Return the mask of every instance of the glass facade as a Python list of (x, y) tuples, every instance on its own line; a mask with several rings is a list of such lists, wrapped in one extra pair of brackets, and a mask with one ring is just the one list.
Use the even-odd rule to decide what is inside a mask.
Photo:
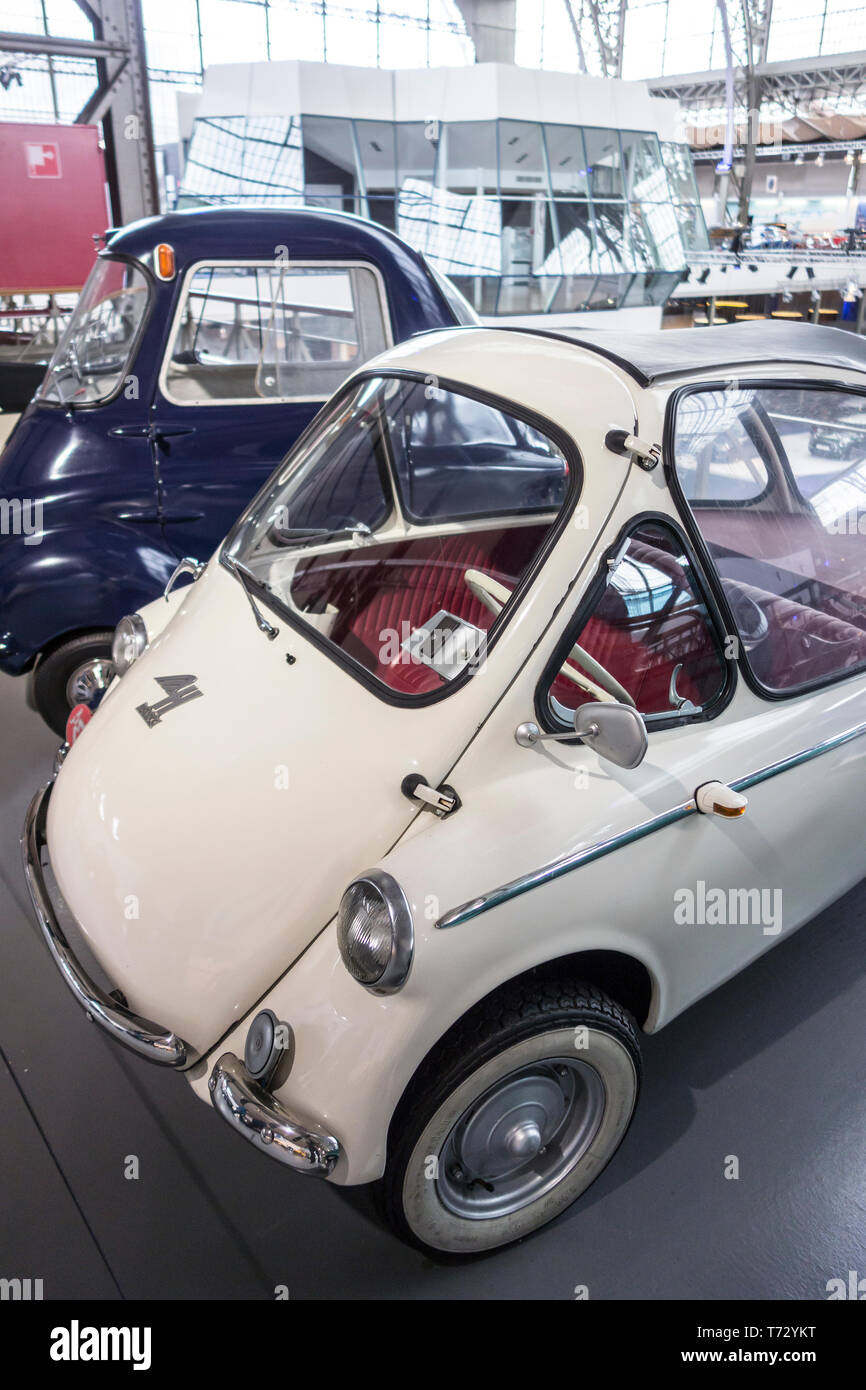
[(509, 315), (662, 304), (670, 294), (691, 250), (708, 246), (688, 147), (659, 140), (655, 133), (502, 119), (465, 122), (393, 122), (305, 115), (297, 116), (199, 118), (194, 125), (181, 191), (180, 206), (203, 202), (261, 202), (289, 207), (314, 206), (352, 212), (394, 229), (455, 282), (482, 315)]

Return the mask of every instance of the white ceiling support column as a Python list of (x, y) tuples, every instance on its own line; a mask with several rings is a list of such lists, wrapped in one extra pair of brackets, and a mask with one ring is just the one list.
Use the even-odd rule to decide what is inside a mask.
[(513, 64), (515, 59), (516, 14), (516, 0), (455, 0), (463, 17), (467, 30), (475, 46), (476, 62), (496, 62)]

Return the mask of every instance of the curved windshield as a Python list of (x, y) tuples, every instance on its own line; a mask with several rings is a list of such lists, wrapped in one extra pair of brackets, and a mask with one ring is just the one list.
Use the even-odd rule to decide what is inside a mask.
[(117, 390), (126, 375), (132, 350), (148, 304), (148, 285), (144, 272), (127, 262), (100, 256), (82, 291), (65, 333), (50, 363), (36, 398), (40, 401), (69, 406), (93, 404), (105, 400)]
[(239, 564), (265, 600), (299, 618), (390, 690), (405, 695), (430, 695), (482, 660), (491, 633), (550, 532), (569, 492), (570, 466), (563, 452), (540, 430), (493, 404), (416, 379), (376, 378), (363, 381), (331, 408), (301, 454), (292, 457), (242, 519), (226, 555)]

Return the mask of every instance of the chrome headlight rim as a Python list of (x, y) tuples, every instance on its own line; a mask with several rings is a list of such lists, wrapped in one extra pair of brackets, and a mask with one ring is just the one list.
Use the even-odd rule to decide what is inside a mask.
[[(355, 981), (371, 993), (385, 995), (395, 993), (402, 989), (408, 979), (414, 955), (414, 923), (411, 910), (404, 891), (394, 877), (385, 870), (373, 869), (355, 877), (347, 886), (341, 898), (337, 917), (339, 950), (345, 967)], [(371, 889), (379, 896), (387, 911), (391, 926), (391, 953), (383, 971), (374, 981), (365, 981), (358, 978), (350, 967), (348, 959), (349, 953), (342, 929), (342, 917), (343, 905), (350, 891), (359, 886)]]
[[(122, 677), (146, 650), (149, 643), (147, 628), (139, 613), (124, 616), (118, 623), (112, 636), (111, 657), (116, 676)], [(130, 656), (129, 649), (131, 643), (135, 648)]]

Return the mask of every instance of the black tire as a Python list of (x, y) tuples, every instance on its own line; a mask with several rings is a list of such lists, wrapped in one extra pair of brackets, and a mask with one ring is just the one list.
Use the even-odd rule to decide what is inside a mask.
[[(395, 1112), (389, 1135), (389, 1155), (378, 1195), (384, 1217), (402, 1239), (434, 1255), (474, 1255), (523, 1238), (564, 1211), (606, 1167), (628, 1130), (639, 1093), (642, 1072), (638, 1026), (631, 1014), (599, 989), (575, 979), (545, 981), (529, 977), (497, 992), (470, 1012), (451, 1029), (423, 1063)], [(576, 1089), (588, 1081), (587, 1094), (599, 1095), (597, 1083), (588, 1074), (596, 1071), (601, 1082), (601, 1101), (595, 1101), (596, 1129), (585, 1142), (576, 1138), (570, 1156), (564, 1131), (531, 1155), (518, 1171), (492, 1183), (477, 1178), (462, 1189), (441, 1166), (454, 1156), (457, 1137), (472, 1136), (473, 1115), (496, 1115), (496, 1104), (503, 1106), (507, 1125), (524, 1113), (514, 1101), (515, 1094), (525, 1094), (532, 1105), (532, 1076), (535, 1071), (548, 1086), (548, 1073), (560, 1073), (572, 1088), (574, 1114), (590, 1105)], [(519, 1209), (467, 1214), (480, 1186), (479, 1203), (514, 1200), (513, 1190), (497, 1197), (497, 1185), (505, 1186), (522, 1183)], [(526, 1195), (544, 1181), (542, 1164), (550, 1166), (549, 1185), (536, 1199)], [(571, 1164), (556, 1178), (556, 1163)], [(451, 1171), (465, 1178), (459, 1162)], [(518, 1130), (506, 1131), (509, 1145)], [(531, 1088), (523, 1093), (514, 1092), (519, 1085)], [(491, 1138), (502, 1131), (492, 1125)]]
[(67, 697), (67, 684), (76, 670), (87, 662), (101, 659), (110, 660), (113, 633), (110, 629), (77, 636), (61, 644), (39, 660), (32, 678), (32, 699), (37, 711), (52, 730), (61, 737), (65, 737), (66, 722), (71, 706)]

